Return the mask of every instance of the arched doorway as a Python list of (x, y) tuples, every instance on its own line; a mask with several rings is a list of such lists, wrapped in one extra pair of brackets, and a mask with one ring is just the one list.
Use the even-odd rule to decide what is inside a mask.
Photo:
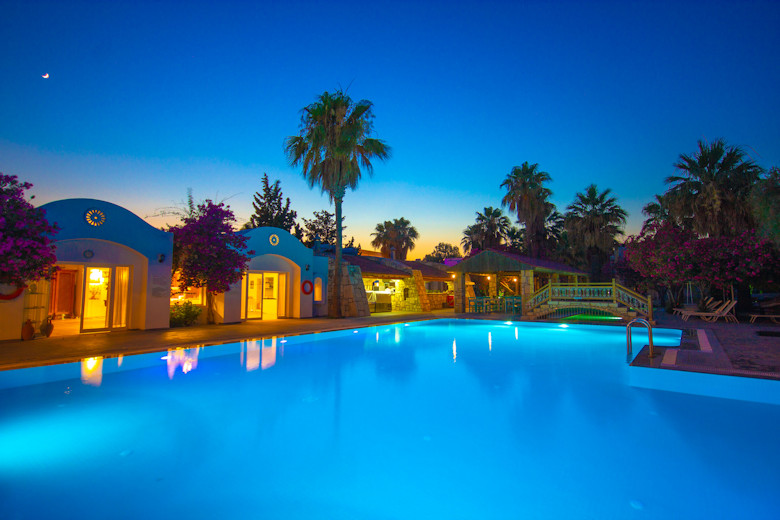
[(249, 320), (272, 320), (283, 318), (297, 317), (294, 308), (300, 305), (300, 295), (295, 292), (296, 285), (300, 285), (300, 267), (289, 259), (279, 255), (271, 254), (266, 254), (251, 259), (247, 271), (242, 280), (241, 318)]

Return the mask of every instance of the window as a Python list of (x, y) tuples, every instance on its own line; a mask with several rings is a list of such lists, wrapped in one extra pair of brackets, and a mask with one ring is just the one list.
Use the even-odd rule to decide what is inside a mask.
[(188, 301), (195, 305), (203, 305), (204, 288), (187, 287), (183, 292), (179, 287), (179, 278), (177, 274), (172, 277), (170, 303), (181, 303)]
[(322, 300), (322, 279), (318, 277), (314, 279), (314, 301), (317, 302), (321, 302)]

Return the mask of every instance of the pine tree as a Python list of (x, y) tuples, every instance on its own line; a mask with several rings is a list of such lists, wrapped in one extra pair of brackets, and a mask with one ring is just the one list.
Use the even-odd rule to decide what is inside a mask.
[(276, 180), (273, 184), (270, 183), (267, 173), (264, 173), (262, 180), (262, 194), (256, 191), (253, 203), (254, 213), (243, 227), (243, 229), (251, 229), (259, 227), (276, 227), (290, 232), (296, 224), (295, 220), (297, 216), (297, 212), (290, 209), (290, 201), (289, 196), (283, 204), (283, 195), (280, 186), (280, 181)]

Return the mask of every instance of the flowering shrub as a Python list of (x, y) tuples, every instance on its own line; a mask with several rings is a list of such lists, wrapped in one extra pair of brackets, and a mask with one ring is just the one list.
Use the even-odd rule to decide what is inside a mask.
[(694, 233), (682, 229), (668, 222), (650, 225), (637, 236), (629, 238), (626, 243), (626, 257), (631, 267), (643, 276), (667, 288), (689, 282), (697, 283), (702, 290), (702, 294), (708, 294), (713, 287), (724, 290), (734, 284), (754, 282), (763, 277), (764, 282), (772, 283), (778, 267), (771, 242), (750, 230), (733, 237), (697, 238)]
[(216, 204), (209, 200), (199, 205), (194, 215), (185, 217), (181, 226), (169, 228), (174, 236), (173, 266), (177, 273), (181, 289), (184, 290), (188, 287), (207, 287), (207, 301), (208, 323), (214, 323), (213, 305), (213, 295), (228, 291), (231, 284), (238, 282), (246, 268), (250, 256), (254, 251), (245, 252), (247, 237), (235, 232), (231, 223), (236, 221), (233, 212), (222, 203)]
[(50, 277), (51, 269), (56, 260), (53, 238), (58, 230), (57, 226), (49, 224), (45, 217), (45, 211), (32, 205), (24, 196), (24, 192), (33, 186), (29, 182), (20, 183), (16, 176), (0, 173), (0, 235), (0, 283), (23, 287), (27, 281)]
[(735, 237), (701, 238), (689, 245), (693, 255), (698, 261), (698, 271), (692, 279), (704, 288), (712, 287), (726, 290), (729, 286), (744, 283), (755, 283), (763, 274), (769, 276), (768, 282), (773, 283), (772, 277), (777, 275), (776, 261), (773, 254), (771, 242), (766, 238), (758, 236), (754, 231), (747, 231)]
[(630, 267), (642, 275), (665, 287), (670, 287), (690, 281), (696, 270), (696, 267), (687, 245), (696, 240), (695, 235), (691, 232), (678, 227), (668, 222), (661, 223), (654, 223), (648, 226), (637, 236), (632, 236), (627, 239), (625, 253), (626, 258)]

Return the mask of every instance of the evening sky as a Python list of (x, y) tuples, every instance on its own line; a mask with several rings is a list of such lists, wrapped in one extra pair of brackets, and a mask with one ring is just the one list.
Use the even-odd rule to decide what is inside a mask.
[[(36, 204), (72, 197), (98, 198), (119, 204), (145, 218), (184, 199), (189, 186), (197, 199), (227, 200), (241, 222), (248, 220), (263, 171), (278, 180), (300, 218), (333, 206), (318, 190), (309, 190), (298, 168), (290, 167), (283, 151), (283, 139), (297, 132), (301, 109), (324, 91), (343, 87), (351, 97), (374, 102), (375, 134), (392, 146), (393, 156), (344, 198), (346, 234), (367, 248), (376, 223), (404, 216), (419, 230), (420, 239), (410, 258), (422, 257), (441, 241), (459, 244), (463, 230), (485, 206), (501, 206), (501, 183), (513, 166), (529, 160), (552, 176), (553, 201), (561, 212), (590, 182), (611, 190), (629, 214), (628, 232), (637, 232), (643, 219), (641, 208), (663, 189), (680, 153), (695, 153), (697, 140), (721, 138), (742, 147), (763, 168), (780, 165), (780, 1), (633, 2), (89, 2), (0, 1), (0, 79), (0, 171), (33, 183)], [(166, 219), (150, 216), (148, 222), (160, 226)]]

